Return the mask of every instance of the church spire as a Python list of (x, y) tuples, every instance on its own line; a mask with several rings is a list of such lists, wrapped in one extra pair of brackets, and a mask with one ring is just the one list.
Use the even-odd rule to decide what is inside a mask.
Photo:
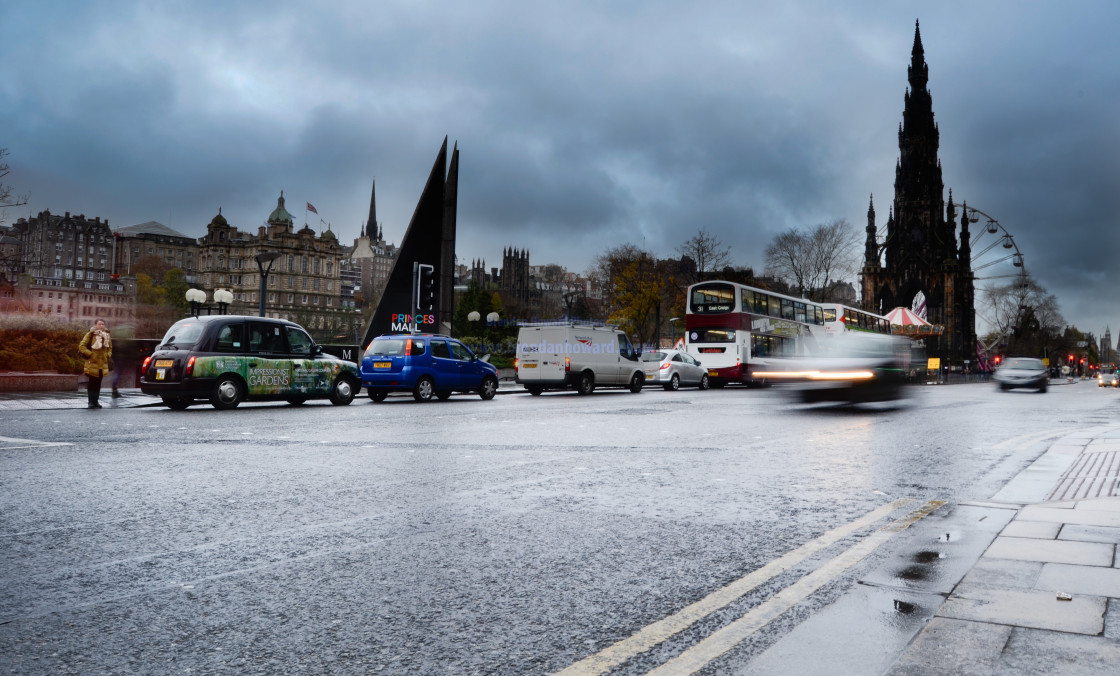
[(371, 190), (371, 195), (368, 219), (367, 220), (367, 232), (369, 232), (372, 238), (377, 236), (376, 204), (375, 201), (375, 178)]
[(869, 201), (869, 208), (867, 213), (868, 223), (866, 230), (867, 236), (865, 244), (865, 266), (879, 267), (881, 263), (879, 253), (877, 239), (877, 229), (875, 223), (875, 213), (872, 194)]
[(921, 40), (919, 24), (916, 19), (915, 26), (915, 32), (914, 43), (912, 49), (912, 59), (911, 64), (908, 68), (908, 79), (911, 85), (912, 90), (916, 91), (925, 89), (928, 81), (928, 66), (925, 62), (924, 57), (924, 49)]

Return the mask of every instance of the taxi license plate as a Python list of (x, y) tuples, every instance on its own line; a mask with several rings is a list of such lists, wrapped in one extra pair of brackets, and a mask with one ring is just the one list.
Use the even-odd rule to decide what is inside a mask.
[(650, 373), (646, 373), (645, 375), (645, 379), (648, 380), (653, 380), (654, 378), (654, 374)]
[(537, 368), (538, 364), (534, 363), (524, 363), (526, 364), (522, 364), (522, 367), (527, 369), (530, 368)]
[(166, 369), (161, 369), (156, 370), (156, 380), (164, 380), (166, 375)]
[(374, 368), (391, 368), (393, 362), (374, 362)]
[(164, 368), (173, 366), (174, 362), (168, 359), (169, 360), (157, 360), (154, 365), (158, 368)]

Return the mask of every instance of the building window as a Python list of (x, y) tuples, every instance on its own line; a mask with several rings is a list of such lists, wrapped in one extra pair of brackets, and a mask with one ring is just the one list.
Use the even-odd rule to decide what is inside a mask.
[(306, 305), (308, 301), (308, 296), (305, 294), (302, 295), (302, 301), (301, 299), (302, 304)]
[(313, 304), (315, 305), (319, 305), (319, 297), (317, 296), (313, 296)]
[(294, 294), (289, 293), (288, 295), (287, 293), (287, 303), (289, 304), (293, 304), (294, 302)]
[(307, 256), (301, 256), (301, 264), (303, 273), (307, 273), (309, 266), (309, 261)]

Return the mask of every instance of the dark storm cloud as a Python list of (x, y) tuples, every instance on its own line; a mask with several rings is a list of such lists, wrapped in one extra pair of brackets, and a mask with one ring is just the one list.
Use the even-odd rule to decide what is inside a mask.
[(881, 228), (889, 213), (914, 22), (920, 18), (947, 190), (992, 215), (1014, 235), (1031, 271), (1059, 300), (1068, 320), (1089, 331), (1120, 322), (1109, 274), (1118, 248), (1114, 193), (1120, 142), (1113, 118), (1120, 102), (1113, 31), (1120, 10), (1110, 2), (1054, 3), (870, 3), (472, 2), (315, 2), (154, 4), (137, 2), (35, 3), (17, 0), (0, 6), (7, 35), (0, 52), (15, 67), (0, 82), (0, 146), (10, 149), (11, 184), (32, 202), (7, 220), (45, 209), (100, 215), (119, 227), (155, 219), (196, 237), (220, 207), (232, 224), (252, 231), (266, 219), (282, 189), (297, 218), (307, 201), (345, 242), (356, 236), (368, 213), (370, 184), (376, 177), (378, 218), (391, 240), (402, 236), (444, 136), (461, 148), (458, 257), (496, 262), (505, 245), (529, 249), (534, 263), (556, 262), (581, 271), (605, 248), (630, 242), (666, 256), (702, 227), (729, 244), (736, 262), (761, 269), (764, 246), (780, 231), (845, 218), (862, 232), (872, 192)]

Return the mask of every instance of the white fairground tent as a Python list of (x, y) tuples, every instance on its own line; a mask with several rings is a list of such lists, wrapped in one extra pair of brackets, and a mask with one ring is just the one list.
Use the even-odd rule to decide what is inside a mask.
[(923, 337), (942, 334), (944, 330), (941, 325), (932, 325), (909, 309), (905, 307), (896, 307), (885, 315), (892, 327), (892, 334), (910, 337)]

